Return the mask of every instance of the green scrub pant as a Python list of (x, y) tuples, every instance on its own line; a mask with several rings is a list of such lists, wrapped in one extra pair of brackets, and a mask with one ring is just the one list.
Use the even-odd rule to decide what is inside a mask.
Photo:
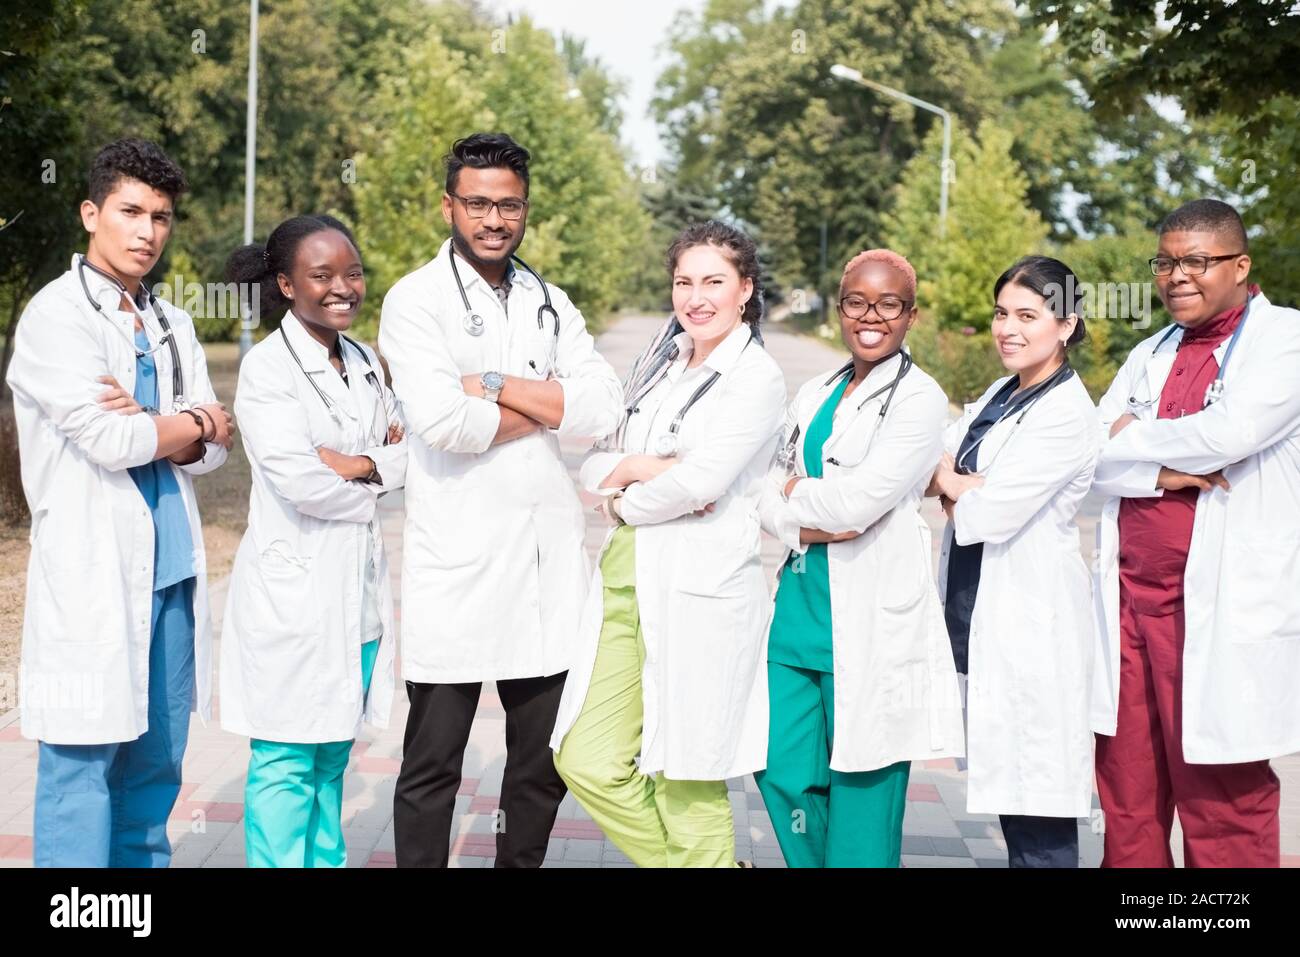
[(767, 769), (755, 775), (785, 861), (789, 867), (898, 867), (910, 763), (903, 761), (877, 770), (849, 773), (829, 769), (834, 722), (833, 674), (768, 662), (770, 721)]
[[(246, 859), (248, 867), (344, 867), (347, 859), (341, 824), (343, 781), (353, 741), (302, 744), (250, 739), (251, 753), (246, 783), (245, 806)], [(379, 644), (378, 639), (361, 645), (363, 687), (368, 691)]]
[(594, 668), (582, 710), (555, 757), (556, 768), (574, 796), (616, 846), (638, 867), (735, 867), (734, 824), (725, 781), (686, 781), (642, 774), (635, 760), (641, 749), (643, 717), (641, 678), (645, 655), (634, 583), (634, 529), (623, 525), (616, 532), (600, 565), (607, 584), (603, 591), (604, 619)]

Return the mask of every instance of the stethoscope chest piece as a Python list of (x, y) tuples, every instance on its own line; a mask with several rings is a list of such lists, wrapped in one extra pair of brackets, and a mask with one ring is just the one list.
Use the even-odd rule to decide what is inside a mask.
[(655, 441), (655, 451), (658, 456), (666, 458), (671, 457), (677, 453), (679, 445), (678, 436), (675, 431), (670, 431), (659, 436)]
[(482, 316), (474, 312), (470, 312), (465, 315), (463, 322), (464, 329), (471, 336), (477, 337), (483, 334), (485, 326), (485, 322)]

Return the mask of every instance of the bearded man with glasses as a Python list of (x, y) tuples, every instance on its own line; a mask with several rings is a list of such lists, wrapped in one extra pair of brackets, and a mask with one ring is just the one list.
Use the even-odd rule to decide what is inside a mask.
[(612, 368), (596, 351), (582, 315), (562, 290), (511, 258), (524, 238), (528, 208), (529, 152), (504, 133), (478, 133), (456, 142), (445, 159), (447, 177), (441, 212), (452, 233), (433, 259), (394, 284), (383, 304), (379, 341), (408, 425), (409, 454), (402, 580), (402, 670), (410, 706), (394, 809), (397, 866), (447, 866), (451, 825), (464, 757), (483, 682), (493, 681), (505, 712), (506, 758), (500, 803), (493, 816), (497, 867), (539, 867), (565, 786), (554, 767), (549, 743), (591, 576), (584, 545), (585, 524), (580, 501), (561, 456), (560, 436), (602, 436), (616, 429), (622, 415), (622, 387)]

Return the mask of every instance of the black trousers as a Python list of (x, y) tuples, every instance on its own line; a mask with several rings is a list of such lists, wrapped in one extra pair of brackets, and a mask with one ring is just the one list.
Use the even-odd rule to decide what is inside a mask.
[[(406, 688), (411, 705), (404, 737), (404, 752), (394, 797), (395, 854), (397, 867), (447, 867), (455, 800), (462, 778), (463, 759), (481, 690), (481, 683), (430, 684), (407, 681)], [(555, 722), (566, 673), (551, 676), (497, 681), (496, 685), (506, 716), (506, 758), (500, 807), (503, 817), (496, 839), (495, 867), (539, 867), (544, 859), (552, 826), (567, 788), (555, 769), (549, 742)]]
[(1078, 868), (1078, 821), (1074, 818), (1044, 817), (1017, 815), (1000, 815), (1000, 822), (1007, 845), (1009, 868)]

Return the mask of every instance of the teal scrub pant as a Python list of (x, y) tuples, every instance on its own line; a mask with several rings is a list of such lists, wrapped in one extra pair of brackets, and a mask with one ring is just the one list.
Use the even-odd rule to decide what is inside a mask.
[(770, 721), (767, 769), (754, 774), (788, 867), (897, 867), (899, 862), (910, 762), (899, 762), (874, 771), (842, 772), (829, 769), (834, 723), (833, 674), (768, 662)]
[[(247, 866), (252, 867), (344, 867), (347, 859), (341, 824), (343, 781), (353, 741), (301, 744), (250, 739), (251, 752), (245, 792), (245, 829)], [(368, 691), (380, 640), (365, 643), (361, 649), (363, 687)]]

